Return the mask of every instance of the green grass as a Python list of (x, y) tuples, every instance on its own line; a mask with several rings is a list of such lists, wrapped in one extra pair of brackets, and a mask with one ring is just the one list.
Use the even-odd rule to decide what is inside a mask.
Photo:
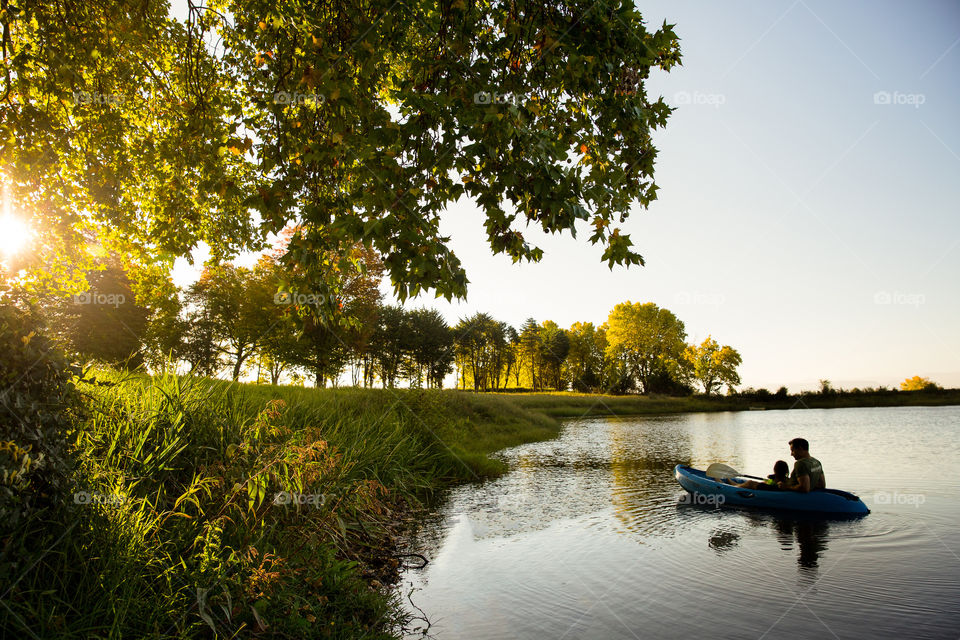
[[(267, 636), (271, 637), (394, 638), (405, 619), (389, 591), (381, 586), (397, 565), (389, 544), (400, 518), (450, 484), (500, 473), (504, 467), (486, 454), (511, 444), (556, 436), (559, 421), (507, 399), (447, 391), (328, 389), (239, 385), (192, 377), (150, 377), (99, 370), (99, 385), (80, 383), (84, 412), (70, 437), (76, 468), (73, 485), (54, 512), (39, 514), (17, 528), (2, 555), (15, 558), (13, 585), (0, 608), (2, 635), (49, 638), (202, 637)], [(277, 501), (277, 496), (304, 495), (309, 502), (300, 508)]]

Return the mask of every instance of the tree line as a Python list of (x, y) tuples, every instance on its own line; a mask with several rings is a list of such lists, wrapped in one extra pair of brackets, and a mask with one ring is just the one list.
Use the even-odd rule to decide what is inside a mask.
[(441, 388), (452, 373), (458, 388), (479, 391), (522, 389), (537, 391), (570, 389), (581, 392), (686, 394), (698, 390), (708, 395), (739, 384), (740, 353), (710, 337), (698, 344), (688, 344), (684, 323), (672, 312), (653, 303), (624, 302), (615, 306), (601, 325), (580, 321), (565, 329), (553, 321), (528, 318), (518, 329), (481, 311), (450, 326), (437, 310), (407, 309), (384, 301), (379, 285), (385, 270), (377, 253), (359, 245), (347, 256), (362, 268), (331, 271), (336, 285), (304, 279), (281, 260), (282, 251), (266, 254), (251, 268), (227, 263), (205, 267), (198, 280), (182, 291), (166, 275), (141, 270), (133, 279), (118, 259), (105, 260), (100, 269), (86, 274), (90, 290), (52, 307), (51, 324), (63, 343), (86, 360), (158, 371), (177, 366), (202, 376), (227, 375), (235, 381), (246, 375), (260, 382), (278, 384), (284, 376), (298, 384), (308, 379), (316, 386), (336, 385)]

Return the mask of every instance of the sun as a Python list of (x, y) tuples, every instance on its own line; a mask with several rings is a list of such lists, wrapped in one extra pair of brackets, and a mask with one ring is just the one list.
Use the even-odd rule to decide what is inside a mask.
[(31, 233), (30, 228), (20, 219), (8, 213), (0, 213), (0, 253), (4, 256), (12, 256), (22, 250), (27, 244), (30, 239)]

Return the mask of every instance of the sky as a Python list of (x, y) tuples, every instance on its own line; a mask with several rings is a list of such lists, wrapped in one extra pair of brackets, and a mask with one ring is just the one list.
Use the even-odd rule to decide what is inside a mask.
[[(654, 71), (646, 86), (651, 98), (660, 95), (677, 109), (655, 139), (659, 152), (655, 175), (660, 197), (646, 211), (637, 206), (624, 226), (647, 265), (609, 270), (600, 260), (603, 248), (568, 236), (547, 236), (532, 228), (524, 236), (538, 238), (545, 254), (540, 264), (513, 264), (508, 257), (489, 254), (479, 209), (466, 200), (451, 206), (440, 224), (471, 279), (467, 300), (452, 304), (424, 296), (405, 304), (438, 308), (451, 324), (480, 310), (518, 327), (529, 317), (567, 327), (578, 320), (601, 324), (620, 301), (653, 302), (674, 312), (685, 323), (689, 341), (701, 342), (708, 334), (742, 353), (742, 387), (789, 388), (792, 392), (818, 388), (821, 378), (843, 388), (897, 384), (909, 375), (927, 376), (945, 386), (960, 387), (960, 155), (960, 2), (835, 2), (821, 1), (717, 2), (713, 1), (638, 2), (649, 29), (668, 21), (680, 37), (683, 62), (669, 73)], [(191, 272), (181, 264), (177, 278), (183, 284)]]

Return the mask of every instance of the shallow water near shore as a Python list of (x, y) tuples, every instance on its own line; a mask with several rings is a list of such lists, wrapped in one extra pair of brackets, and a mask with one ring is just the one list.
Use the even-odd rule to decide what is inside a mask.
[[(406, 570), (398, 587), (408, 611), (429, 621), (417, 621), (409, 637), (421, 637), (424, 630), (436, 639), (733, 637), (740, 638), (855, 638), (876, 637), (957, 638), (960, 633), (960, 479), (955, 467), (960, 453), (960, 407), (873, 408), (710, 413), (577, 420), (567, 423), (557, 439), (510, 448), (495, 454), (509, 464), (512, 471), (494, 480), (455, 487), (411, 536), (407, 546), (430, 559), (426, 568)], [(786, 441), (799, 436), (811, 441), (811, 453), (823, 463), (828, 486), (857, 493), (872, 511), (860, 519), (822, 520), (695, 504), (677, 484), (671, 471), (678, 462), (700, 468), (721, 461), (749, 474), (767, 475), (778, 458), (793, 463)]]

